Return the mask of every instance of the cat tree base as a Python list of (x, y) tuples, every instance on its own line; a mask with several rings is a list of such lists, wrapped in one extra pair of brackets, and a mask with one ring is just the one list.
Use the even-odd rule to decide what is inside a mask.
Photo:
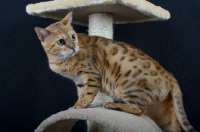
[[(70, 132), (75, 123), (79, 120), (87, 120), (95, 122), (102, 125), (99, 126), (107, 127), (106, 132), (162, 132), (160, 128), (148, 117), (144, 115), (140, 116), (138, 116), (119, 111), (111, 110), (97, 107), (97, 108), (76, 109), (71, 109), (64, 111), (58, 113), (51, 116), (42, 122), (35, 131), (36, 132)], [(92, 128), (89, 128), (94, 132), (99, 132), (99, 128), (95, 128), (94, 124)]]

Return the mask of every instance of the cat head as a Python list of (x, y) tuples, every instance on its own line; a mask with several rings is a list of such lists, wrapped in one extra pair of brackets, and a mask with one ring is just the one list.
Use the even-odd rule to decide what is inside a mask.
[(60, 21), (52, 24), (49, 26), (45, 28), (35, 27), (34, 29), (44, 49), (47, 54), (48, 57), (55, 60), (62, 60), (70, 57), (73, 56), (78, 52), (79, 48), (78, 43), (78, 39), (76, 34), (71, 25), (72, 19), (72, 11), (71, 11)]

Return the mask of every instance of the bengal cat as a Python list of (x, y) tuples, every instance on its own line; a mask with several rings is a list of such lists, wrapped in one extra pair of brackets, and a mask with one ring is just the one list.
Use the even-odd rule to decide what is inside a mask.
[(187, 132), (193, 132), (195, 131), (188, 121), (183, 107), (182, 96), (178, 82), (172, 74), (167, 71), (156, 61), (138, 49), (126, 43), (112, 40), (101, 37), (85, 35), (85, 34), (76, 33), (71, 26), (72, 16), (72, 12), (70, 12), (60, 21), (52, 24), (44, 29), (44, 28), (35, 27), (35, 31), (47, 55), (49, 63), (50, 69), (55, 72), (74, 81), (77, 87), (78, 95), (78, 100), (72, 108), (79, 109), (87, 107), (93, 100), (98, 91), (100, 91), (110, 96), (115, 100), (122, 103), (106, 102), (104, 105), (105, 108), (120, 109), (126, 112), (138, 115), (146, 114), (152, 118), (164, 132), (181, 132), (180, 125)]

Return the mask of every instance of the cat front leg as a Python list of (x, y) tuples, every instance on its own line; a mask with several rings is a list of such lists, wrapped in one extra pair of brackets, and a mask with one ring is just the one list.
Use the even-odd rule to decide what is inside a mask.
[[(79, 98), (78, 99), (74, 106), (70, 108), (72, 108), (79, 109), (87, 107), (94, 99), (94, 98), (98, 92), (100, 90), (101, 86), (100, 82), (96, 82), (96, 81), (92, 79), (87, 79), (89, 80), (86, 84), (82, 85), (81, 83), (81, 85), (77, 85), (78, 93)], [(92, 82), (90, 81), (93, 80)]]

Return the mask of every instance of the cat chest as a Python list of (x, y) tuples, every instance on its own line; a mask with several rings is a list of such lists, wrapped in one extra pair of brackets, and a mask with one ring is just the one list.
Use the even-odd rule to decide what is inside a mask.
[(83, 84), (83, 79), (79, 76), (76, 75), (72, 73), (62, 73), (61, 75), (72, 80), (76, 83), (79, 84)]

